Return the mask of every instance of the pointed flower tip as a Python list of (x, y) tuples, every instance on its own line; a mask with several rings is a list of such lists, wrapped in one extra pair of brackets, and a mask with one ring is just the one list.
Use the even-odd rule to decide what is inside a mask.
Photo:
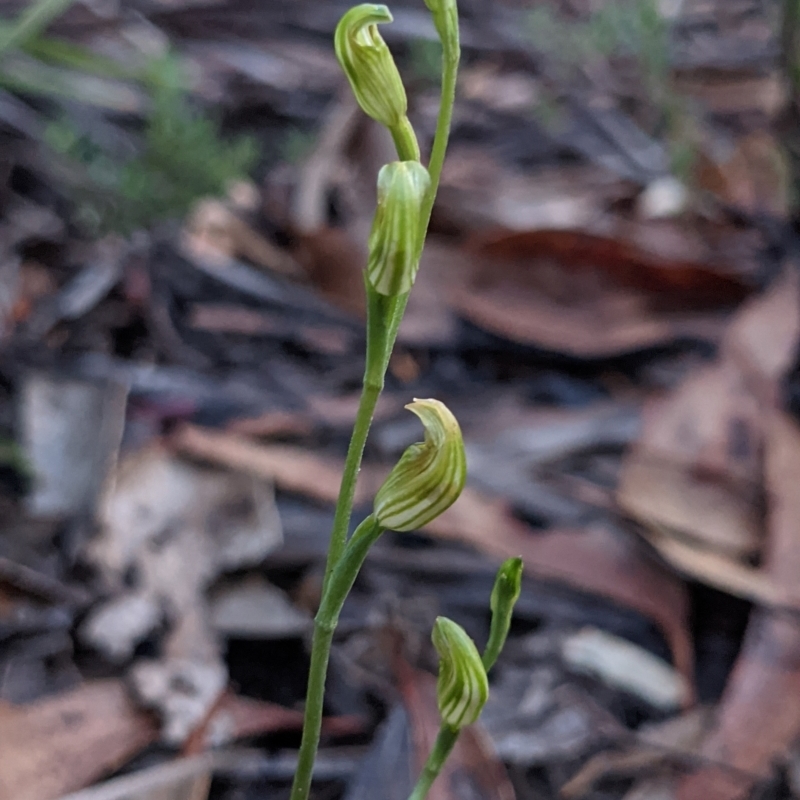
[(461, 493), (466, 481), (466, 457), (460, 428), (452, 412), (440, 401), (432, 399), (418, 399), (407, 406), (421, 421), (425, 429), (425, 441), (408, 447), (376, 495), (374, 507), (374, 515), (382, 527), (398, 531), (412, 531), (430, 522), (452, 505)]
[(437, 696), (439, 711), (443, 721), (452, 728), (459, 729), (477, 720), (488, 697), (488, 681), (486, 671), (473, 641), (459, 625), (446, 617), (438, 617), (433, 628), (432, 641), (440, 657), (439, 672), (437, 684)]
[(514, 606), (519, 597), (521, 590), (523, 567), (522, 557), (514, 557), (505, 561), (498, 570), (490, 601), (491, 612), (511, 615)]
[(369, 254), (367, 266), (367, 278), (374, 289), (381, 295), (394, 296), (410, 291), (415, 279), (418, 267), (417, 251), (422, 204), (430, 184), (430, 176), (425, 167), (417, 161), (399, 161), (388, 164), (381, 168), (378, 178), (378, 203), (368, 244)]
[(405, 117), (407, 110), (407, 99), (405, 89), (393, 58), (377, 28), (378, 24), (391, 22), (393, 18), (386, 5), (364, 3), (352, 8), (344, 14), (336, 28), (334, 42), (336, 55), (360, 106), (367, 115), (390, 128), (396, 127)]
[(431, 13), (439, 37), (445, 47), (452, 50), (458, 48), (458, 12), (456, 0), (425, 0), (425, 4)]

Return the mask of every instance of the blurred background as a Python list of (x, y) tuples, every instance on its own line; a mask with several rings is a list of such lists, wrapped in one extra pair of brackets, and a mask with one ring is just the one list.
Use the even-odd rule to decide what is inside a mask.
[[(493, 573), (503, 558), (522, 554), (526, 577), (508, 646), (496, 668), (482, 722), (466, 731), (431, 800), (767, 800), (800, 797), (800, 387), (796, 346), (800, 337), (800, 2), (796, 0), (461, 0), (462, 62), (452, 136), (429, 238), (367, 449), (353, 521), (364, 518), (383, 475), (422, 429), (403, 406), (414, 397), (438, 397), (456, 413), (464, 430), (471, 478), (459, 503), (421, 532), (385, 535), (371, 553), (344, 610), (332, 657), (315, 800), (404, 800), (437, 730), (431, 624), (442, 613), (485, 642)], [(362, 271), (379, 167), (395, 158), (388, 134), (359, 112), (334, 57), (331, 34), (349, 4), (325, 0), (0, 0), (0, 800), (277, 800), (287, 798), (299, 744), (309, 640), (343, 460), (358, 399), (364, 352)], [(381, 26), (408, 88), (411, 120), (426, 154), (438, 112), (439, 46), (423, 0), (395, 0), (392, 25)]]

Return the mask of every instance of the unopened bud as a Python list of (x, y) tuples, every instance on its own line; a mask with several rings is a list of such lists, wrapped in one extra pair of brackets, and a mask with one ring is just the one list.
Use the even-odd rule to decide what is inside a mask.
[(456, 0), (425, 0), (425, 4), (431, 12), (438, 35), (446, 53), (458, 54), (459, 45), (458, 13)]
[(416, 161), (400, 161), (390, 163), (381, 168), (378, 178), (378, 202), (368, 243), (369, 254), (367, 266), (367, 277), (371, 286), (380, 294), (388, 296), (398, 295), (410, 291), (415, 279), (418, 266), (418, 252), (421, 209), (425, 195), (430, 185), (430, 178), (426, 168)]
[(405, 89), (393, 58), (377, 27), (379, 23), (391, 22), (393, 18), (388, 8), (384, 5), (366, 3), (354, 7), (344, 14), (336, 28), (334, 41), (337, 58), (349, 81), (357, 101), (366, 114), (391, 129), (401, 124), (407, 114), (407, 99)]
[(479, 716), (488, 697), (488, 681), (486, 672), (474, 643), (461, 626), (446, 617), (438, 617), (433, 628), (432, 640), (440, 658), (437, 686), (437, 698), (440, 715), (444, 723), (457, 730), (476, 721)]
[(424, 442), (414, 444), (407, 448), (376, 495), (373, 514), (383, 528), (399, 531), (411, 531), (423, 526), (435, 518), (453, 504), (460, 494), (466, 481), (466, 458), (462, 436), (457, 420), (442, 402), (433, 399), (416, 400), (405, 407), (419, 417), (425, 429)]
[(483, 657), (484, 666), (488, 670), (494, 664), (503, 648), (509, 631), (514, 608), (521, 591), (523, 561), (519, 556), (505, 561), (498, 570), (490, 600), (490, 607), (492, 615), (489, 639)]

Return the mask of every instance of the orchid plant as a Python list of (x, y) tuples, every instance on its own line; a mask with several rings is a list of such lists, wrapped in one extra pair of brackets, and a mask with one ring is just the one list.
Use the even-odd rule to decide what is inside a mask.
[[(307, 800), (321, 731), (325, 682), (331, 645), (341, 609), (372, 544), (387, 530), (411, 531), (426, 525), (453, 504), (465, 485), (467, 468), (463, 440), (456, 418), (443, 403), (434, 399), (415, 400), (406, 407), (420, 419), (425, 432), (424, 441), (408, 447), (375, 496), (373, 511), (348, 538), (356, 482), (367, 437), (405, 308), (418, 270), (449, 137), (460, 54), (457, 0), (426, 0), (442, 47), (442, 80), (439, 116), (427, 168), (422, 164), (417, 136), (408, 118), (406, 92), (393, 58), (377, 27), (393, 20), (385, 5), (361, 4), (347, 11), (335, 32), (335, 52), (363, 112), (390, 130), (399, 159), (382, 167), (377, 178), (378, 202), (368, 242), (368, 258), (365, 274), (367, 302), (367, 346), (363, 388), (346, 460), (332, 530), (320, 605), (315, 619), (302, 740), (290, 800)], [(437, 694), (442, 726), (410, 800), (423, 800), (442, 767), (462, 728), (476, 721), (488, 696), (487, 673), (503, 648), (521, 583), (522, 561), (511, 558), (500, 567), (490, 601), (492, 619), (489, 640), (482, 656), (466, 632), (451, 619), (437, 618), (431, 638), (440, 658)]]

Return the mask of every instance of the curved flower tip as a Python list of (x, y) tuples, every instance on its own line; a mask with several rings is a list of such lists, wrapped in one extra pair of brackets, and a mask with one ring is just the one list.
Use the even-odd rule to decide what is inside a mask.
[(446, 617), (438, 617), (433, 628), (432, 641), (440, 657), (439, 672), (437, 684), (437, 696), (439, 711), (443, 721), (452, 728), (459, 729), (477, 720), (487, 699), (489, 690), (486, 671), (473, 641), (459, 625)]
[(367, 266), (367, 277), (371, 285), (378, 293), (388, 296), (398, 295), (410, 291), (415, 279), (418, 266), (417, 252), (422, 204), (430, 183), (430, 177), (426, 168), (416, 161), (391, 162), (380, 169), (378, 180), (378, 203), (368, 243), (369, 254)]
[(424, 442), (414, 444), (407, 448), (376, 495), (373, 513), (381, 527), (398, 531), (411, 531), (423, 526), (435, 518), (453, 504), (460, 494), (466, 481), (466, 457), (460, 428), (454, 416), (444, 404), (434, 399), (414, 400), (407, 408), (419, 417), (425, 429)]
[(397, 127), (405, 117), (407, 110), (406, 92), (392, 55), (377, 29), (378, 24), (392, 21), (393, 17), (385, 5), (365, 3), (354, 7), (344, 14), (336, 28), (334, 42), (336, 55), (360, 106), (367, 115), (390, 128)]

